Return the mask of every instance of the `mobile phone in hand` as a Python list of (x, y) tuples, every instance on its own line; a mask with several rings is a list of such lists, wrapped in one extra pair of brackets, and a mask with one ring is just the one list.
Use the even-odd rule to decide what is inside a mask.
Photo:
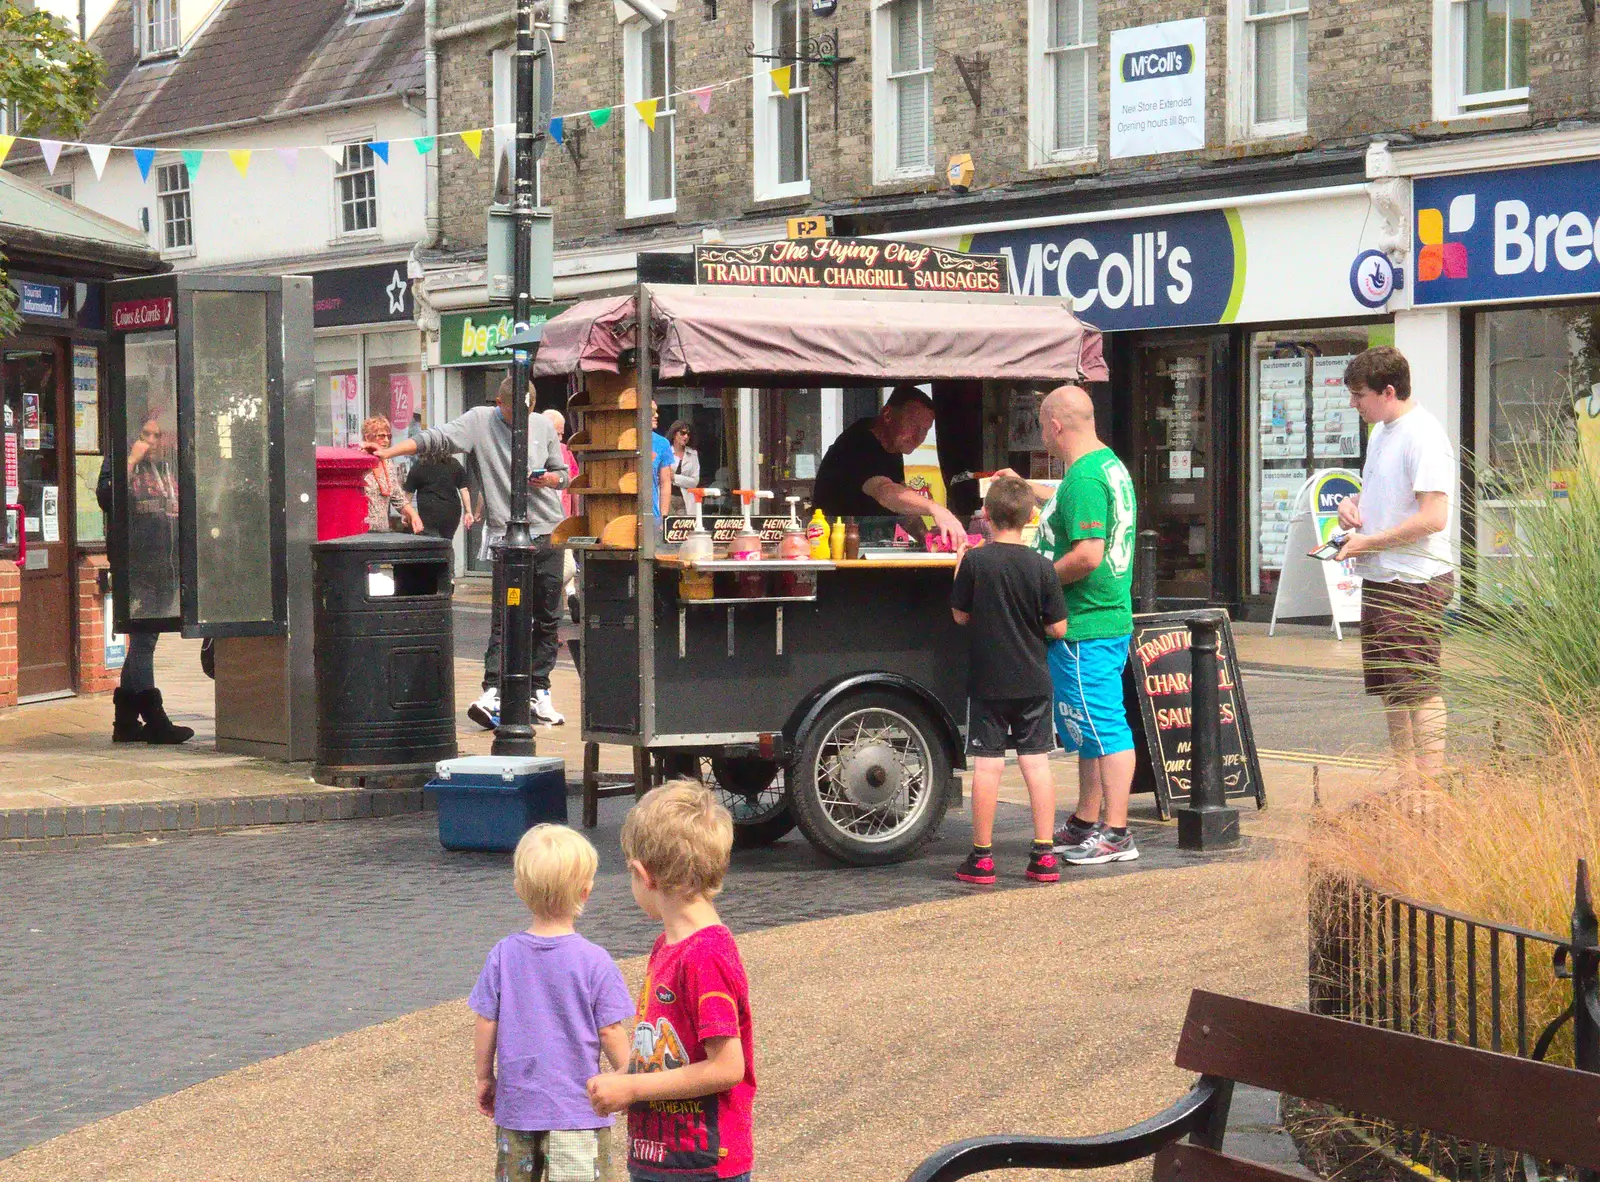
[(1308, 552), (1309, 556), (1324, 561), (1332, 561), (1348, 539), (1350, 533), (1346, 532), (1334, 535), (1321, 545)]

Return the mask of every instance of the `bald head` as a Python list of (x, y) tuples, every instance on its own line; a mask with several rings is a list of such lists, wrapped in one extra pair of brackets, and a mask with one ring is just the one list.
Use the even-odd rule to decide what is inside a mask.
[(1089, 394), (1081, 388), (1073, 385), (1063, 385), (1051, 391), (1041, 403), (1039, 414), (1041, 433), (1047, 449), (1060, 458), (1082, 454), (1098, 445), (1095, 428), (1094, 407)]

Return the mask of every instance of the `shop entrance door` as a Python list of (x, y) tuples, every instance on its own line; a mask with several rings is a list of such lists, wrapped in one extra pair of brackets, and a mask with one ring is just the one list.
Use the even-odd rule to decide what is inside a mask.
[[(5, 428), (17, 455), (17, 498), (22, 504), (27, 553), (22, 572), (18, 624), (18, 695), (27, 698), (71, 691), (73, 638), (71, 549), (72, 489), (64, 486), (63, 473), (70, 471), (66, 421), (62, 414), (64, 350), (55, 342), (43, 341), (31, 347), (20, 342), (0, 353), (0, 386), (3, 390)], [(12, 490), (8, 463), (7, 493)]]
[(1207, 603), (1213, 595), (1213, 566), (1219, 541), (1214, 513), (1214, 492), (1219, 475), (1219, 457), (1212, 456), (1215, 360), (1223, 339), (1206, 337), (1168, 342), (1140, 342), (1133, 346), (1134, 442), (1141, 528), (1158, 532), (1156, 594), (1166, 605), (1181, 606)]

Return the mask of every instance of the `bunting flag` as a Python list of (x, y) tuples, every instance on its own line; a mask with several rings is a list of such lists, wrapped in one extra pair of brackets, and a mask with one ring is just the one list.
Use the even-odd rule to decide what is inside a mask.
[(368, 146), (375, 156), (376, 156), (387, 165), (389, 162), (389, 141), (370, 141)]
[(101, 179), (111, 150), (110, 145), (85, 144), (85, 148), (95, 173), (96, 179)]
[(142, 180), (147, 183), (149, 179), (151, 170), (156, 154), (155, 149), (149, 148), (137, 148), (132, 151), (140, 171)]
[(189, 174), (191, 181), (198, 172), (204, 159), (204, 153), (200, 150), (183, 150), (180, 154)]
[(3, 163), (15, 141), (15, 137), (10, 135), (0, 134), (0, 164), (4, 164)]
[(246, 177), (252, 153), (250, 149), (230, 149), (227, 154), (241, 177)]
[(633, 106), (649, 130), (655, 130), (659, 99), (652, 98), (635, 102)]
[(460, 132), (459, 137), (475, 158), (480, 158), (483, 133), (481, 129)]
[(430, 136), (422, 136), (420, 137), (413, 137), (412, 143), (418, 155), (424, 156), (433, 151), (436, 145), (436, 137)]
[(288, 172), (297, 172), (300, 152), (298, 148), (278, 148), (275, 153)]
[(788, 64), (770, 71), (770, 77), (773, 84), (783, 97), (788, 98), (791, 90), (793, 66)]
[(689, 92), (702, 114), (708, 114), (711, 106), (713, 87), (703, 87)]
[(53, 174), (63, 146), (59, 141), (40, 139), (38, 143), (40, 151), (46, 163), (49, 173)]
[(602, 128), (611, 120), (612, 108), (606, 107), (590, 110), (587, 114), (593, 128), (598, 129)]
[[(559, 145), (564, 143), (564, 118), (560, 116), (550, 118), (549, 135), (554, 142)], [(3, 154), (0, 154), (0, 159), (3, 159)]]

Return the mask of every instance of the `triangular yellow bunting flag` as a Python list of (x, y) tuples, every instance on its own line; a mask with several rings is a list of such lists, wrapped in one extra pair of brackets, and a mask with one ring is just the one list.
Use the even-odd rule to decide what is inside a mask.
[(786, 98), (790, 96), (793, 68), (791, 64), (770, 70), (771, 79), (776, 89)]
[(3, 163), (15, 141), (15, 136), (0, 134), (0, 163)]
[(243, 149), (229, 149), (228, 154), (230, 159), (242, 178), (246, 176), (253, 150)]
[(654, 132), (659, 100), (655, 98), (634, 102), (634, 107), (650, 131)]
[(483, 135), (482, 130), (470, 130), (459, 133), (460, 138), (465, 145), (475, 158), (480, 158)]

